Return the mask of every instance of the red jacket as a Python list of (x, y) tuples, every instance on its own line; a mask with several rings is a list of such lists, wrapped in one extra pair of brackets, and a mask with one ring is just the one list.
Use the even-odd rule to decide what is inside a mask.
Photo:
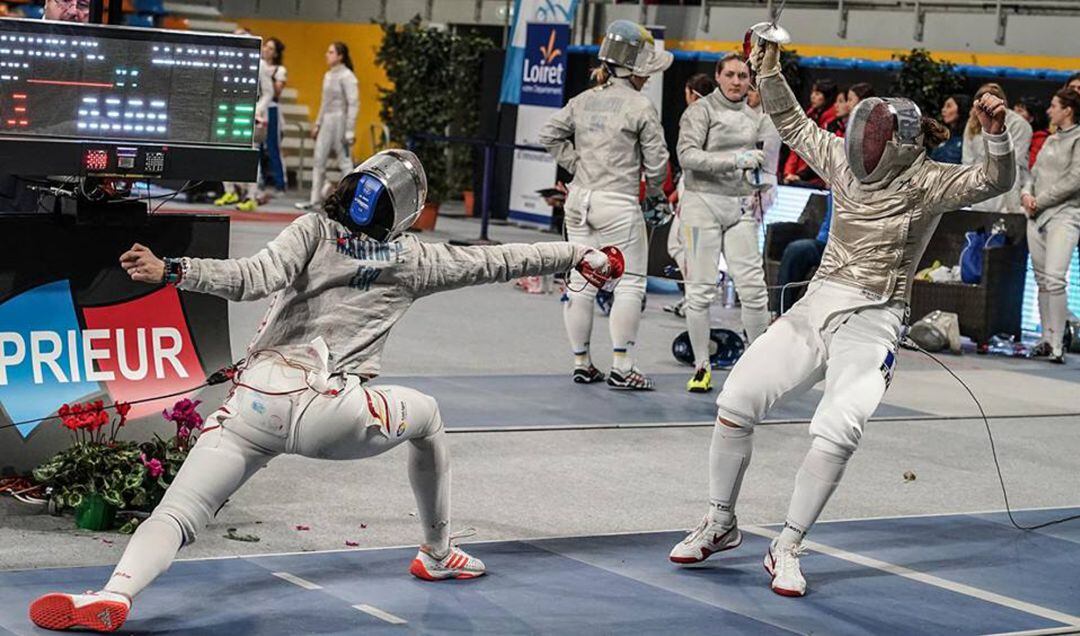
[(1037, 157), (1043, 146), (1050, 134), (1048, 130), (1036, 130), (1033, 134), (1030, 146), (1029, 155), (1029, 169), (1033, 167)]
[[(783, 176), (796, 175), (800, 181), (818, 188), (827, 188), (826, 184), (808, 165), (805, 161), (794, 152), (790, 152), (784, 167)], [(837, 117), (834, 104), (824, 109), (810, 108), (806, 114), (820, 127), (827, 130)]]

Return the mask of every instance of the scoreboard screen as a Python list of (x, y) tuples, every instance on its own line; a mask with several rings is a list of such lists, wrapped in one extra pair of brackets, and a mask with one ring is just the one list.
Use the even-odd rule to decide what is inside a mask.
[(251, 148), (260, 56), (260, 40), (252, 37), (0, 18), (0, 135), (17, 137), (185, 144)]

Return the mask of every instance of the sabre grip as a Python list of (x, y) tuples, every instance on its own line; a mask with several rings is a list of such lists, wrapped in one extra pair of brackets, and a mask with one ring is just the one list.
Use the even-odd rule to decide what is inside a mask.
[(606, 291), (613, 291), (625, 271), (625, 259), (620, 249), (611, 245), (597, 250), (589, 250), (575, 268), (588, 283), (599, 289)]

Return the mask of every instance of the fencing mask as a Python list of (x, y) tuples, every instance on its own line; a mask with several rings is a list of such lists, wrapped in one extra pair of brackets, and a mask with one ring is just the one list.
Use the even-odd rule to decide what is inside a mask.
[(426, 200), (427, 184), (425, 171), (416, 155), (408, 150), (391, 149), (379, 152), (367, 159), (344, 178), (339, 186), (339, 194), (328, 201), (328, 214), (353, 232), (364, 234), (378, 241), (391, 241), (411, 226), (419, 214)]
[(921, 134), (921, 113), (916, 103), (904, 98), (886, 98), (870, 97), (860, 101), (850, 115), (845, 135), (845, 149), (851, 171), (860, 182), (869, 184), (894, 177), (912, 164), (923, 150)]
[(628, 20), (616, 20), (608, 26), (598, 54), (600, 60), (614, 66), (616, 76), (624, 76), (630, 74), (645, 77), (666, 70), (673, 63), (673, 56), (670, 52), (656, 49), (654, 37), (645, 27)]

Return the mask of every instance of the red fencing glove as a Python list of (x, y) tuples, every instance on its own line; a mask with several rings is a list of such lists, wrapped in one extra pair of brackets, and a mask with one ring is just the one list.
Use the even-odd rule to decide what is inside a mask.
[(615, 288), (625, 271), (625, 261), (622, 253), (617, 247), (610, 246), (595, 250), (589, 250), (576, 266), (577, 270), (587, 282), (602, 290), (611, 292)]

